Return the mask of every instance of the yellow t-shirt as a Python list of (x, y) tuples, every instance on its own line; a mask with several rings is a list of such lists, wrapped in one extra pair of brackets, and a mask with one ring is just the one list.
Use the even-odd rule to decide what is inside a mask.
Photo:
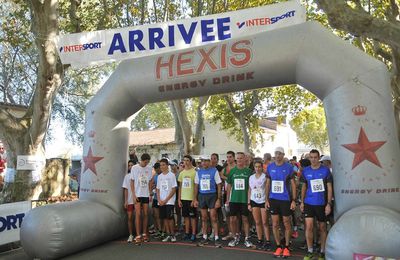
[(192, 201), (194, 196), (194, 181), (196, 172), (194, 168), (193, 168), (189, 170), (184, 170), (179, 174), (178, 181), (180, 184), (182, 194), (181, 195), (181, 200), (185, 200)]

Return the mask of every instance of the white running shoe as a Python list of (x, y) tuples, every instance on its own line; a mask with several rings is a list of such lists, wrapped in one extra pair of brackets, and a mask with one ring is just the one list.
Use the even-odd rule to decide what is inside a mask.
[(238, 245), (239, 243), (239, 239), (237, 238), (235, 238), (229, 242), (228, 245), (230, 247), (234, 247)]
[(171, 241), (171, 236), (169, 236), (165, 237), (162, 241), (163, 242), (167, 242)]
[(128, 243), (132, 243), (133, 241), (133, 236), (131, 235), (130, 234), (127, 240)]

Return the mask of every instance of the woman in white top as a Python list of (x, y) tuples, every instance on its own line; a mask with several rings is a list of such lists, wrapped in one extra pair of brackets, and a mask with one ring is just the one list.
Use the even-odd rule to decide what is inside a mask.
[[(256, 160), (254, 164), (255, 173), (250, 176), (249, 180), (248, 203), (248, 208), (252, 213), (256, 226), (257, 235), (258, 239), (257, 244), (257, 248), (270, 251), (271, 249), (270, 236), (270, 232), (268, 222), (268, 216), (265, 208), (266, 192), (265, 194), (266, 177), (263, 173), (263, 162), (260, 160)], [(265, 238), (264, 244), (263, 242), (263, 233)]]

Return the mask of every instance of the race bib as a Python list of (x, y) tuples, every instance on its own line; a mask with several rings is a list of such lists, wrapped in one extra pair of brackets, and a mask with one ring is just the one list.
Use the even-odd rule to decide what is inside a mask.
[(144, 188), (148, 186), (148, 178), (147, 180), (146, 176), (141, 176), (139, 179), (140, 187)]
[(313, 180), (310, 180), (311, 188), (312, 193), (320, 192), (324, 192), (325, 191), (324, 182), (323, 184), (323, 179), (317, 179)]
[(190, 189), (191, 187), (191, 178), (187, 177), (184, 177), (183, 179), (182, 186), (183, 188)]
[(166, 181), (162, 181), (161, 186), (161, 190), (166, 191), (168, 191), (168, 181), (164, 180)]
[(245, 190), (245, 180), (243, 179), (236, 179), (235, 178), (234, 183), (235, 190)]
[(251, 191), (253, 191), (253, 195), (254, 199), (257, 199), (258, 200), (262, 198), (262, 189), (260, 188), (256, 188)]
[(200, 183), (201, 189), (202, 191), (206, 191), (210, 190), (210, 180), (208, 179), (201, 179)]
[(273, 180), (272, 183), (272, 188), (271, 192), (274, 193), (283, 193), (284, 189), (284, 183), (283, 181), (279, 181)]

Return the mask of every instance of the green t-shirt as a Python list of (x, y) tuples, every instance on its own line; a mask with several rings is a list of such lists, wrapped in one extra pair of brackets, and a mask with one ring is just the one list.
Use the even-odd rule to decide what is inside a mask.
[(182, 195), (181, 193), (181, 200), (185, 200), (192, 201), (194, 197), (194, 182), (196, 173), (195, 168), (193, 168), (189, 170), (184, 170), (179, 174), (178, 181), (180, 183)]
[(236, 167), (232, 168), (228, 177), (227, 181), (231, 186), (231, 195), (230, 202), (239, 203), (245, 203), (247, 204), (249, 184), (249, 178), (252, 174), (252, 173), (251, 169), (247, 168), (239, 169), (235, 166)]

